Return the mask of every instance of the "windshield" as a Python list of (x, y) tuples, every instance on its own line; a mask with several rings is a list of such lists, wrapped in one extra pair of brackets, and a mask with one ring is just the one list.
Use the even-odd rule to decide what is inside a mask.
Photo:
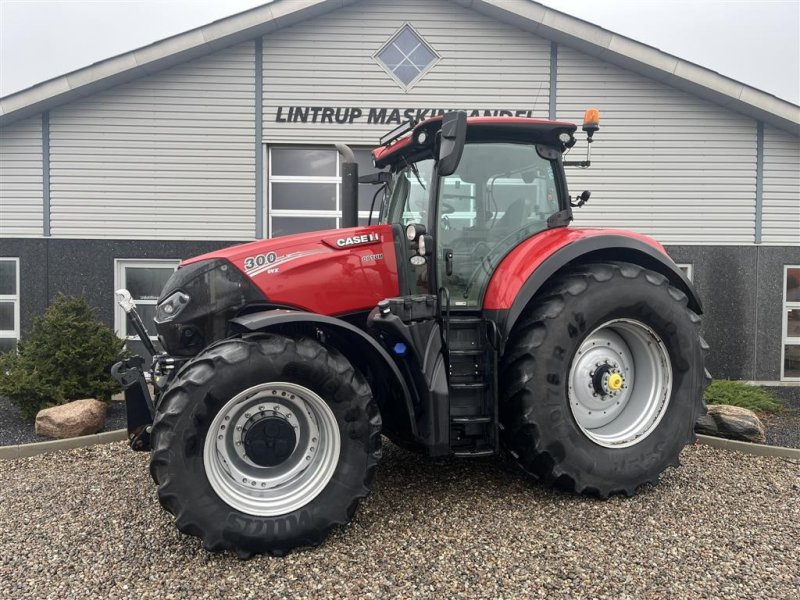
[(456, 172), (438, 181), (438, 194), (433, 195), (439, 207), (430, 206), (435, 160), (427, 159), (397, 168), (392, 174), (380, 222), (405, 226), (411, 223), (424, 224), (434, 239), (437, 250), (435, 258), (436, 282), (427, 281), (430, 276), (425, 262), (406, 265), (411, 293), (431, 293), (442, 285), (448, 290), (452, 308), (480, 306), (485, 288), (500, 260), (514, 247), (525, 239), (548, 228), (548, 218), (561, 210), (557, 161), (541, 156), (533, 143), (478, 142), (466, 144)]
[(392, 176), (387, 194), (388, 202), (384, 204), (385, 212), (381, 216), (381, 223), (397, 223), (404, 225), (411, 223), (421, 223), (426, 224), (430, 210), (429, 204), (430, 200), (429, 194), (434, 163), (433, 159), (427, 159), (406, 166), (394, 172)]

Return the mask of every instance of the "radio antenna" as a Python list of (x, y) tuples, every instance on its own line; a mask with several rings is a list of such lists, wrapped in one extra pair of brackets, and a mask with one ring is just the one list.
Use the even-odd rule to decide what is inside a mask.
[(535, 117), (537, 116), (536, 110), (537, 110), (538, 103), (541, 93), (543, 83), (544, 82), (540, 80), (539, 85), (534, 102), (533, 107), (532, 116)]

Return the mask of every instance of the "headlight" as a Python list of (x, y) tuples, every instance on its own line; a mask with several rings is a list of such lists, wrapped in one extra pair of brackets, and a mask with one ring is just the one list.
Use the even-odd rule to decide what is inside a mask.
[(188, 295), (180, 291), (176, 291), (156, 306), (155, 322), (162, 323), (167, 322), (173, 319), (182, 312), (191, 299)]
[(413, 242), (417, 240), (420, 236), (426, 234), (426, 229), (424, 225), (419, 223), (412, 223), (407, 226), (406, 231), (406, 236), (409, 241)]
[(182, 266), (175, 271), (165, 285), (155, 308), (154, 320), (160, 341), (166, 352), (174, 356), (195, 356), (205, 345), (228, 336), (229, 321), (236, 316), (243, 307), (257, 303), (264, 304), (267, 300), (246, 275), (224, 259), (207, 259)]

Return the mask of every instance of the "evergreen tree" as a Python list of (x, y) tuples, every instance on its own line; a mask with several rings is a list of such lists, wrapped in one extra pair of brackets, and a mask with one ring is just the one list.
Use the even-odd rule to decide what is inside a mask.
[(43, 408), (77, 399), (91, 397), (106, 401), (121, 388), (109, 373), (111, 366), (119, 359), (125, 344), (112, 330), (97, 319), (91, 307), (84, 297), (74, 297), (58, 294), (43, 316), (35, 317), (29, 339), (19, 342), (17, 351), (0, 355), (0, 394), (7, 397), (18, 406), (25, 417), (31, 419)]

